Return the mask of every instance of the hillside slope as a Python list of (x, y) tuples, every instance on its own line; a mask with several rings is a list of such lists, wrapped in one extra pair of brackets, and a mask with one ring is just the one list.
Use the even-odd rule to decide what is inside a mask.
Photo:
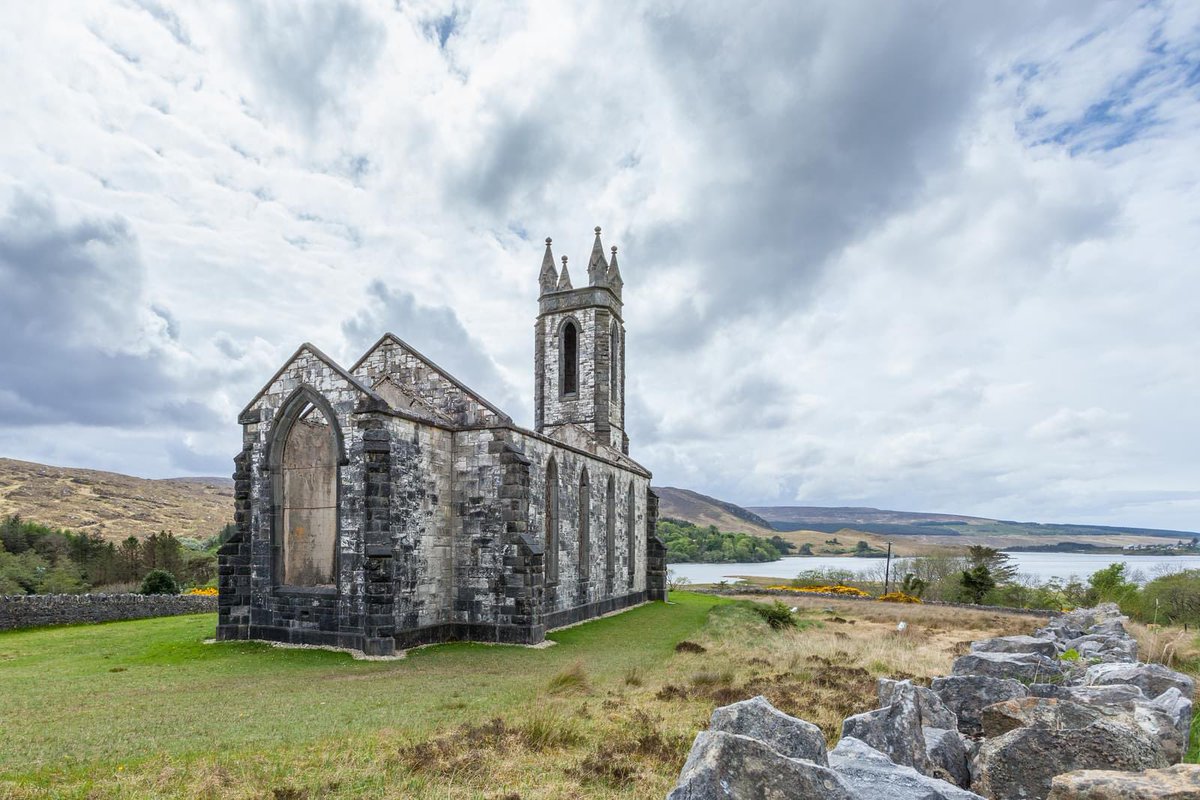
[(86, 533), (98, 533), (107, 540), (117, 541), (132, 535), (143, 538), (163, 529), (178, 535), (205, 538), (218, 534), (222, 527), (233, 520), (233, 481), (222, 478), (145, 479), (108, 472), (51, 466), (0, 458), (0, 516), (15, 514), (34, 522)]
[(775, 532), (767, 520), (738, 506), (689, 490), (672, 487), (653, 487), (653, 491), (659, 495), (659, 517), (683, 520), (701, 526), (715, 525), (719, 530), (765, 536), (773, 536)]

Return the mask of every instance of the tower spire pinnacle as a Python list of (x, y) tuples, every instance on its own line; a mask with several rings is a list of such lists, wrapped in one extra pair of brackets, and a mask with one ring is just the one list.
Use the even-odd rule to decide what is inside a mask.
[(588, 266), (589, 285), (604, 285), (608, 270), (608, 264), (605, 258), (603, 246), (601, 240), (601, 229), (598, 225), (594, 230), (595, 234), (595, 239)]
[(540, 294), (544, 294), (555, 291), (558, 284), (559, 277), (554, 262), (554, 258), (551, 247), (552, 239), (547, 237), (545, 241), (546, 247), (539, 277)]
[(617, 256), (617, 245), (611, 247), (611, 255), (608, 268), (606, 275), (606, 282), (617, 296), (620, 299), (623, 285), (623, 280), (619, 270)]
[(557, 291), (564, 291), (573, 289), (571, 282), (567, 266), (568, 258), (565, 254), (561, 257), (562, 265), (559, 281), (557, 287)]

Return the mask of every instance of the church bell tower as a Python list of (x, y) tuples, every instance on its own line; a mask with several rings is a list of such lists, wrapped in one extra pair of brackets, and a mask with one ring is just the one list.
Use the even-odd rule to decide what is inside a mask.
[(594, 243), (587, 267), (587, 286), (573, 288), (566, 255), (562, 256), (561, 272), (556, 268), (551, 241), (548, 237), (540, 274), (539, 312), (535, 327), (535, 425), (537, 432), (555, 436), (564, 426), (575, 425), (591, 433), (600, 442), (628, 454), (628, 437), (625, 432), (625, 334), (622, 316), (622, 281), (617, 262), (617, 248), (613, 246), (607, 258), (601, 240), (601, 229), (596, 226)]

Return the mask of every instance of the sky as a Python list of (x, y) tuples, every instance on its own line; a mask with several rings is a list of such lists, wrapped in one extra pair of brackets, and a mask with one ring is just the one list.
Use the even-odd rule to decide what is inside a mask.
[(0, 5), (0, 456), (149, 476), (228, 475), (241, 440), (236, 414), (304, 340), (348, 365), (386, 330), (403, 338), (527, 425), (532, 424), (534, 315), (544, 237), (582, 273), (597, 224), (619, 249), (624, 285), (631, 454), (655, 473), (655, 484), (685, 487), (746, 505), (857, 505), (1031, 520), (1200, 529), (1200, 3), (650, 2), (497, 3), (112, 0), (82, 3), (51, 1)]

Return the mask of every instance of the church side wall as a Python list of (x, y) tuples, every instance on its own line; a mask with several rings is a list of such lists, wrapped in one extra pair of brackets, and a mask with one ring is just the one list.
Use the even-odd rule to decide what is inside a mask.
[[(624, 605), (614, 601), (635, 594), (631, 602), (641, 602), (646, 590), (646, 526), (648, 478), (604, 460), (518, 433), (514, 435), (514, 443), (522, 449), (530, 464), (529, 534), (545, 546), (546, 540), (546, 474), (550, 457), (555, 458), (559, 481), (559, 560), (557, 585), (545, 585), (543, 607), (544, 621), (548, 628), (576, 621), (605, 611), (596, 610), (597, 606), (611, 605), (611, 611)], [(580, 476), (586, 466), (590, 485), (590, 528), (587, 577), (580, 570), (579, 548), (580, 538)], [(615, 501), (615, 557), (611, 580), (607, 572), (606, 538), (607, 526), (606, 490), (610, 475), (614, 479)], [(632, 483), (634, 500), (634, 569), (631, 581), (628, 540), (627, 496)]]

